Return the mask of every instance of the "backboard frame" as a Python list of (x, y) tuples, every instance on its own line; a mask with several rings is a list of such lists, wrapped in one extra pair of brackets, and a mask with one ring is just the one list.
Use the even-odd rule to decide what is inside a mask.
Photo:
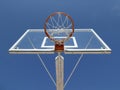
[[(100, 49), (73, 49), (75, 48), (71, 49), (65, 48), (65, 50), (63, 52), (66, 54), (110, 54), (111, 53), (111, 49), (109, 47), (100, 37), (93, 29), (74, 29), (76, 30), (74, 31), (79, 33), (81, 31), (82, 33), (82, 31), (86, 32), (84, 31), (88, 32), (86, 31), (91, 31), (97, 38), (104, 46), (106, 48)], [(45, 48), (41, 49), (35, 49), (37, 48), (29, 49), (21, 49), (15, 47), (19, 44), (19, 43), (28, 33), (29, 32), (33, 32), (31, 31), (38, 32), (44, 32), (44, 30), (42, 29), (30, 29), (26, 30), (26, 31), (16, 42), (9, 50), (9, 53), (14, 54), (54, 54), (55, 52), (54, 48), (44, 49)]]

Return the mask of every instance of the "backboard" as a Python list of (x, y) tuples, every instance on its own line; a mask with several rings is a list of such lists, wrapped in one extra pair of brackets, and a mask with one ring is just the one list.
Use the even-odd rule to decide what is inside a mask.
[[(72, 37), (71, 36), (69, 40), (64, 43), (64, 51), (62, 51), (66, 54), (107, 54), (111, 53), (111, 49), (108, 46), (99, 36), (93, 29), (76, 29), (75, 28), (74, 33)], [(50, 54), (55, 53), (54, 48), (54, 42), (53, 42), (45, 35), (44, 30), (45, 29), (28, 29), (15, 43), (9, 50), (9, 53), (18, 54)], [(66, 37), (54, 37), (58, 39), (64, 38)]]

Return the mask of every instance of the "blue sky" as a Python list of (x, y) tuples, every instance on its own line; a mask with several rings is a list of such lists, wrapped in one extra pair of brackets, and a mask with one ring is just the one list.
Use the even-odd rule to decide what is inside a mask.
[[(120, 46), (120, 9), (120, 0), (65, 0), (0, 0), (0, 39), (1, 43), (0, 52), (0, 90), (57, 90), (43, 67), (38, 58), (37, 55), (12, 55), (8, 53), (8, 50), (14, 43), (27, 29), (32, 28), (42, 28), (45, 20), (47, 16), (53, 12), (62, 11), (67, 13), (73, 17), (75, 24), (75, 28), (93, 28), (102, 38), (110, 47), (112, 49), (112, 53), (109, 55), (84, 55), (80, 63), (68, 84), (65, 88), (65, 90), (116, 90), (120, 90), (120, 58), (119, 54)], [(66, 79), (79, 56), (80, 55), (64, 55), (65, 61), (65, 81)], [(54, 63), (55, 65), (54, 59), (57, 55), (41, 55), (50, 71), (55, 79), (55, 68)]]

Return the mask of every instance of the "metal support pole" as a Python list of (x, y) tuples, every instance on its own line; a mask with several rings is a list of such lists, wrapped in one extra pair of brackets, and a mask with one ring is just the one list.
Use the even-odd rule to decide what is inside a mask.
[(64, 88), (64, 60), (63, 56), (60, 55), (60, 52), (56, 58), (55, 57), (56, 63), (56, 90), (63, 90)]

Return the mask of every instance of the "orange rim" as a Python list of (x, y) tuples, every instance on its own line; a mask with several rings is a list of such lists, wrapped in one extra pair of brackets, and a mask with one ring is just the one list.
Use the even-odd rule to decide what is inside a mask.
[[(51, 38), (49, 39), (55, 42), (61, 42), (59, 41), (64, 42), (67, 40), (73, 35), (74, 31), (74, 22), (72, 18), (67, 14), (63, 12), (55, 12), (53, 13), (47, 17), (47, 18), (44, 25), (44, 31), (48, 38)], [(70, 21), (72, 25), (71, 29), (72, 29), (71, 33), (64, 39), (60, 40), (56, 40), (55, 38), (50, 35), (49, 34), (47, 31), (47, 27), (46, 29), (47, 25), (45, 24), (47, 24), (50, 18), (56, 16), (54, 15), (58, 15), (59, 14), (64, 15), (66, 17), (67, 16)]]

